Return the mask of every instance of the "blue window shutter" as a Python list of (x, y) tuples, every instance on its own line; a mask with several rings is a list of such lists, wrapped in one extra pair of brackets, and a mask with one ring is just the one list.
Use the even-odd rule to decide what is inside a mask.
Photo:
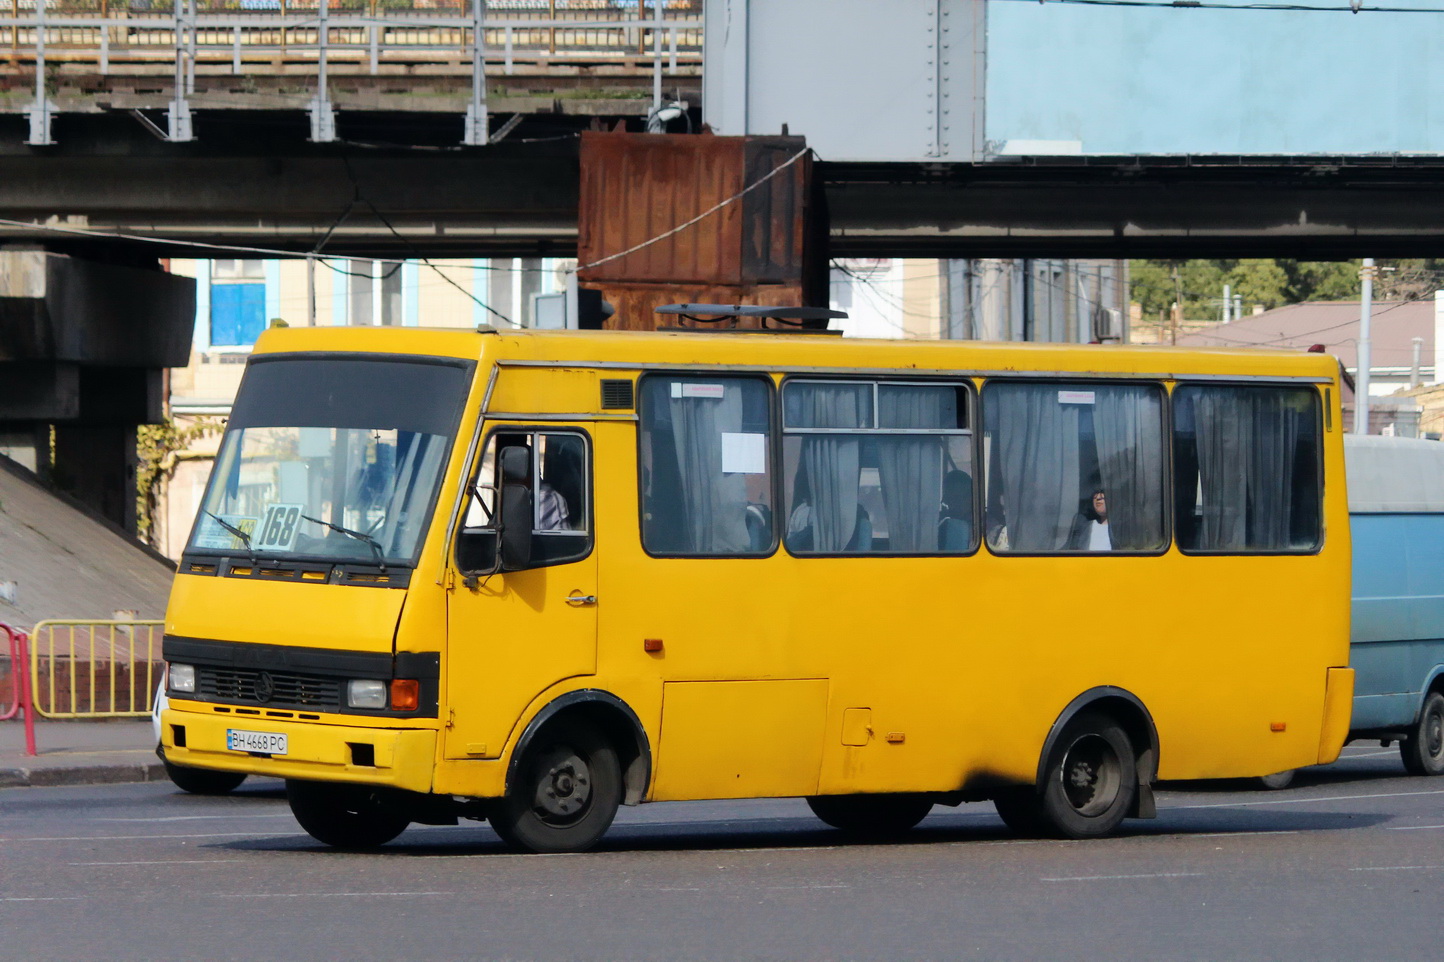
[(265, 326), (265, 283), (240, 283), (236, 284), (212, 284), (210, 297), (211, 342), (212, 346), (248, 346), (253, 344)]

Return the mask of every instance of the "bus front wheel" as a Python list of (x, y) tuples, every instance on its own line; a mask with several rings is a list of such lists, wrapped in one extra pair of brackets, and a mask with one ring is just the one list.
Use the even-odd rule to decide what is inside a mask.
[(577, 852), (591, 848), (608, 829), (622, 800), (623, 789), (620, 764), (615, 748), (595, 731), (577, 726), (556, 726), (549, 731), (544, 729), (527, 749), (505, 796), (492, 808), (488, 818), (497, 834), (513, 848), (538, 853)]
[(396, 838), (409, 824), (409, 819), (387, 807), (375, 791), (364, 786), (330, 784), (288, 779), (286, 785), (288, 802), (296, 820), (309, 835), (325, 844), (344, 849), (364, 849), (377, 847)]
[(1067, 722), (1052, 748), (1043, 769), (1043, 783), (1035, 789), (1018, 789), (995, 798), (995, 806), (1007, 825), (1020, 834), (1076, 839), (1103, 837), (1115, 830), (1132, 807), (1137, 790), (1136, 759), (1128, 735), (1118, 723), (1104, 714), (1084, 712)]
[(932, 810), (933, 802), (922, 796), (879, 794), (844, 796), (812, 796), (805, 799), (814, 815), (830, 826), (852, 835), (865, 836), (883, 836), (900, 835), (915, 827)]
[(1426, 698), (1417, 725), (1400, 743), (1400, 751), (1405, 768), (1411, 775), (1444, 775), (1444, 695), (1435, 690)]

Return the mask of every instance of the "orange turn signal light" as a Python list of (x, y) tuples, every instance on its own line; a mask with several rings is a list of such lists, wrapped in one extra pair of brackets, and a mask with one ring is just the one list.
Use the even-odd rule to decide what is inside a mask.
[(662, 652), (664, 648), (663, 640), (659, 638), (646, 638), (644, 641), (644, 652), (655, 653)]
[(390, 685), (390, 701), (392, 709), (405, 711), (416, 710), (419, 705), (419, 681), (412, 679), (394, 679)]
[(1277, 733), (1286, 731), (1286, 722), (1272, 722), (1270, 725), (1270, 731)]

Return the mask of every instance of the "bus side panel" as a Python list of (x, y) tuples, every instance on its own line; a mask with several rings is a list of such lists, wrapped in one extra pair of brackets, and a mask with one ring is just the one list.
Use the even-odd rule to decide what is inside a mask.
[(662, 724), (664, 738), (655, 773), (653, 800), (814, 795), (817, 790), (828, 682), (818, 679), (762, 681), (676, 682), (664, 685)]

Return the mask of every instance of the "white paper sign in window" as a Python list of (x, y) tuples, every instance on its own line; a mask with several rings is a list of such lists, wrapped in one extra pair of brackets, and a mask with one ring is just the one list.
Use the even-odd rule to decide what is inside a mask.
[(725, 386), (719, 383), (705, 384), (674, 382), (671, 386), (671, 397), (676, 398), (694, 398), (725, 399)]
[(744, 474), (766, 474), (766, 435), (758, 433), (723, 433), (721, 437), (722, 441), (722, 469), (723, 473)]
[(1095, 402), (1095, 392), (1091, 391), (1076, 391), (1060, 390), (1058, 393), (1058, 404), (1093, 405)]

